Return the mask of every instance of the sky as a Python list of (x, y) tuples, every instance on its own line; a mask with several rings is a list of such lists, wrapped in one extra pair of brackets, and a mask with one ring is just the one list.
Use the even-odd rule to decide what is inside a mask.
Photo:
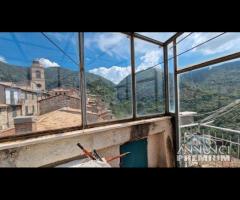
[[(56, 32), (48, 32), (43, 34), (38, 32), (32, 33), (0, 32), (0, 61), (11, 64), (27, 67), (29, 67), (34, 59), (38, 60), (46, 67), (61, 67), (68, 68), (72, 70), (79, 71), (79, 65), (78, 34), (73, 32), (60, 33)], [(84, 39), (85, 70), (89, 72), (102, 76), (117, 84), (128, 75), (131, 73), (130, 52), (130, 39), (125, 35), (120, 33), (104, 32), (86, 32)], [(180, 68), (232, 53), (239, 51), (240, 37), (240, 33), (227, 33), (219, 37), (184, 54), (178, 57), (178, 65)], [(135, 39), (135, 59), (136, 71), (144, 70), (155, 65), (162, 69), (163, 53), (163, 49), (156, 45), (143, 41), (139, 39)], [(195, 32), (178, 44), (177, 50), (178, 54), (183, 52), (222, 33), (220, 32)], [(148, 33), (139, 33), (160, 40), (165, 41), (176, 32)], [(67, 56), (65, 55), (44, 36), (44, 34), (53, 42), (63, 50)], [(172, 49), (170, 43), (169, 50), (169, 58), (172, 58)], [(179, 41), (190, 33), (185, 33), (177, 39)]]

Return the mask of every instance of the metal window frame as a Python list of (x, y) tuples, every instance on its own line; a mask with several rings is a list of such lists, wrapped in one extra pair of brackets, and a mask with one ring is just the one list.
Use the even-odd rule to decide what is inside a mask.
[[(175, 84), (175, 121), (176, 141), (176, 150), (178, 151), (181, 145), (180, 126), (179, 119), (180, 121), (179, 111), (180, 105), (179, 92), (179, 75), (189, 72), (202, 69), (209, 66), (213, 65), (218, 64), (240, 58), (240, 51), (235, 53), (230, 54), (213, 59), (212, 59), (202, 62), (192, 65), (185, 67), (180, 69), (178, 66), (177, 59), (178, 58), (177, 51), (177, 47), (176, 38), (174, 41), (175, 44), (173, 45), (174, 51), (174, 58)], [(176, 166), (180, 167), (180, 163), (179, 163), (176, 158)]]
[[(128, 122), (134, 120), (139, 120), (144, 119), (155, 118), (165, 116), (169, 116), (169, 108), (168, 106), (166, 111), (166, 103), (170, 99), (165, 97), (168, 96), (168, 88), (167, 90), (164, 83), (165, 103), (165, 112), (161, 113), (157, 113), (144, 115), (137, 115), (136, 100), (136, 82), (135, 61), (135, 38), (157, 45), (163, 48), (163, 53), (165, 48), (164, 43), (163, 43), (141, 35), (133, 32), (120, 32), (120, 33), (128, 35), (130, 39), (130, 55), (131, 65), (132, 91), (132, 117), (122, 119), (112, 120), (102, 122), (98, 122), (88, 123), (86, 119), (86, 115), (81, 117), (85, 118), (85, 123), (83, 123), (83, 127), (86, 128), (91, 128), (103, 125), (108, 125), (120, 123), (124, 122)], [(82, 50), (82, 54), (80, 51), (80, 55), (82, 55), (84, 60), (84, 39), (82, 39), (80, 43), (80, 50)], [(164, 65), (164, 81), (169, 78), (166, 76), (165, 72), (168, 72), (167, 66)], [(82, 104), (82, 109), (85, 109), (85, 112), (82, 112), (83, 114), (86, 113), (86, 102), (84, 102), (83, 106)], [(83, 68), (80, 67), (80, 70), (84, 71), (84, 61), (82, 62)], [(83, 99), (86, 99), (86, 94), (87, 93), (83, 92)], [(83, 84), (84, 88), (85, 92), (86, 90), (86, 84)], [(85, 81), (85, 72), (81, 73), (79, 74), (83, 74)], [(80, 61), (81, 63), (81, 58)]]
[[(80, 89), (81, 107), (82, 111), (81, 113), (82, 121), (82, 125), (79, 126), (69, 127), (58, 129), (42, 131), (39, 131), (31, 133), (13, 136), (8, 136), (0, 138), (0, 142), (13, 141), (17, 140), (21, 140), (43, 136), (47, 135), (58, 134), (71, 131), (80, 130), (87, 128), (91, 128), (101, 126), (133, 121), (167, 116), (171, 116), (174, 114), (169, 113), (169, 106), (166, 106), (166, 102), (168, 104), (169, 99), (168, 88), (168, 75), (165, 74), (168, 72), (168, 64), (166, 64), (167, 58), (166, 60), (167, 51), (166, 53), (167, 47), (167, 43), (177, 37), (180, 34), (178, 33), (173, 36), (165, 43), (141, 35), (133, 32), (119, 32), (130, 36), (131, 61), (132, 77), (132, 98), (133, 114), (131, 118), (95, 123), (87, 124), (86, 101), (86, 82), (85, 78), (84, 47), (84, 32), (78, 32), (78, 38), (79, 56), (80, 60), (79, 67), (80, 71), (79, 75), (80, 79)], [(165, 113), (158, 113), (141, 116), (137, 116), (136, 105), (136, 85), (135, 74), (136, 76), (135, 67), (135, 55), (134, 40), (135, 38), (163, 47), (163, 53), (165, 48), (164, 71), (164, 77), (165, 85), (164, 83), (165, 99)]]
[(136, 119), (137, 117), (136, 99), (136, 79), (135, 62), (135, 42), (133, 34), (131, 34), (130, 37), (130, 49), (131, 55), (130, 53), (131, 65), (131, 75), (132, 79), (131, 83), (132, 93), (132, 119)]
[[(86, 85), (84, 65), (84, 33), (80, 31), (79, 35), (79, 39), (80, 73), (80, 85), (81, 89), (80, 93), (81, 97), (82, 121), (82, 126), (73, 127), (56, 130), (50, 130), (14, 136), (11, 136), (0, 138), (0, 142), (5, 141), (24, 139), (30, 138), (37, 137), (44, 135), (56, 134), (76, 130), (80, 130), (86, 128), (91, 128), (108, 125), (133, 121), (138, 120), (161, 117), (166, 116), (173, 116), (175, 124), (175, 128), (176, 150), (178, 150), (181, 144), (180, 137), (179, 114), (179, 75), (187, 72), (200, 69), (214, 64), (218, 64), (224, 62), (240, 58), (240, 52), (235, 53), (213, 59), (180, 69), (178, 67), (177, 44), (176, 39), (185, 32), (178, 32), (170, 38), (164, 43), (161, 42), (134, 32), (120, 32), (126, 34), (130, 37), (131, 62), (132, 80), (132, 108), (133, 112), (131, 118), (95, 123), (88, 124), (86, 117)], [(164, 57), (164, 78), (165, 108), (165, 113), (160, 113), (141, 116), (137, 116), (136, 105), (136, 88), (135, 55), (135, 49), (134, 42), (135, 38), (155, 44), (163, 47)], [(173, 42), (174, 73), (175, 105), (175, 113), (169, 112), (169, 99), (168, 76), (168, 51), (167, 46)], [(180, 166), (179, 165), (176, 158), (176, 166)], [(177, 157), (177, 151), (176, 154)]]
[(144, 41), (145, 41), (158, 45), (162, 47), (164, 46), (164, 43), (160, 41), (154, 39), (146, 36), (144, 36), (135, 32), (122, 32), (120, 33), (126, 34), (130, 36), (134, 36), (132, 37), (140, 39)]
[(87, 125), (87, 121), (86, 104), (86, 89), (85, 78), (84, 55), (84, 34), (83, 32), (79, 32), (78, 34), (79, 38), (79, 54), (80, 62), (80, 89), (81, 107), (82, 125), (83, 130)]
[(164, 92), (165, 96), (164, 94), (165, 102), (165, 114), (168, 115), (169, 115), (170, 111), (169, 113), (169, 76), (168, 72), (169, 74), (168, 67), (168, 47), (166, 44), (163, 48), (164, 62)]
[(235, 52), (237, 53), (230, 54), (213, 59), (206, 61), (193, 65), (183, 68), (179, 69), (179, 67), (177, 70), (177, 74), (180, 74), (195, 70), (196, 70), (209, 66), (232, 60), (239, 58), (240, 58), (240, 52)]

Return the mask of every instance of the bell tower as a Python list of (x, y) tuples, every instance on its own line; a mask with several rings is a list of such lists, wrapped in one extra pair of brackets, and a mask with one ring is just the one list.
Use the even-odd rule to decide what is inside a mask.
[(30, 69), (31, 79), (31, 85), (32, 89), (36, 91), (41, 92), (45, 91), (46, 87), (45, 89), (45, 81), (44, 66), (37, 60), (33, 60), (32, 65)]

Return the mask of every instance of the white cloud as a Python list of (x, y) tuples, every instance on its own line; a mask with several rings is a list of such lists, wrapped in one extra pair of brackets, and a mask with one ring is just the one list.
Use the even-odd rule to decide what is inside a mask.
[(4, 58), (6, 57), (0, 56), (0, 61), (6, 63), (7, 63), (6, 59)]
[[(121, 81), (127, 76), (131, 73), (131, 67), (129, 66), (127, 67), (113, 66), (109, 68), (103, 67), (99, 67), (88, 71), (91, 73), (95, 73), (93, 74), (99, 75), (117, 84)], [(157, 64), (160, 62), (161, 55), (162, 55), (161, 51), (158, 51), (154, 50), (148, 52), (141, 57), (140, 56), (141, 63), (136, 68), (137, 73), (139, 71), (144, 70)], [(161, 68), (161, 65), (158, 65), (158, 67), (160, 66)]]
[[(219, 37), (214, 39), (209, 42), (198, 47), (197, 47), (191, 51), (193, 53), (198, 53), (204, 55), (211, 55), (218, 54), (222, 53), (227, 54), (230, 52), (239, 51), (239, 45), (235, 45), (240, 43), (240, 34), (238, 33), (229, 32), (224, 34)], [(182, 52), (196, 46), (197, 45), (202, 43), (216, 36), (221, 34), (221, 32), (195, 32), (178, 45), (178, 48), (179, 52)], [(184, 36), (185, 36), (189, 33), (185, 33)], [(189, 51), (189, 57), (191, 54)]]
[[(120, 34), (112, 33), (101, 33), (97, 34), (94, 34), (90, 37), (86, 37), (85, 44), (90, 48), (94, 46), (111, 56), (123, 56), (127, 52), (126, 48), (129, 49), (129, 45), (128, 40), (123, 40), (123, 38)], [(227, 53), (239, 50), (239, 46), (235, 44), (240, 44), (240, 33), (227, 33), (218, 38), (213, 40), (207, 44), (198, 47), (191, 51), (192, 53), (196, 53), (204, 55), (212, 55), (220, 53)], [(140, 63), (136, 67), (136, 71), (144, 70), (157, 64), (161, 62), (163, 57), (162, 52), (159, 47), (150, 43), (137, 39), (136, 38), (135, 47), (135, 53), (136, 57), (140, 58)], [(130, 67), (113, 66), (109, 68), (101, 67), (90, 70), (90, 72), (104, 77), (109, 80), (117, 84), (128, 75), (131, 73)], [(195, 32), (178, 45), (178, 52), (180, 53), (212, 38), (220, 34), (220, 32)], [(184, 33), (181, 37), (185, 36), (190, 33)], [(172, 51), (170, 51), (168, 56), (172, 56)], [(189, 51), (189, 56), (191, 54)], [(157, 32), (154, 36), (156, 36)]]
[(131, 73), (131, 68), (130, 66), (126, 67), (113, 66), (109, 68), (103, 67), (96, 68), (88, 71), (91, 73), (95, 73), (93, 74), (99, 75), (111, 81), (116, 84), (117, 84), (127, 76)]
[(43, 58), (39, 58), (41, 59), (38, 59), (41, 64), (45, 67), (47, 68), (50, 67), (58, 67), (61, 66), (57, 63), (49, 60), (50, 59)]
[[(209, 41), (209, 45), (203, 45), (196, 49), (197, 50), (201, 52), (201, 53), (205, 55), (221, 53), (227, 53), (231, 51), (235, 51), (239, 50), (238, 44), (240, 43), (240, 37), (239, 33), (227, 33), (215, 39), (210, 42)], [(201, 34), (199, 37), (201, 38)], [(206, 39), (205, 40), (206, 42)]]
[(85, 45), (87, 48), (91, 48), (94, 47), (110, 56), (113, 56), (122, 58), (126, 58), (130, 54), (130, 50), (129, 46), (130, 44), (128, 39), (126, 39), (127, 37), (126, 35), (119, 33), (111, 32), (113, 33), (108, 33), (104, 32), (106, 33), (86, 33), (85, 36)]
[(158, 64), (159, 62), (160, 64), (161, 55), (162, 57), (162, 52), (158, 50), (152, 50), (154, 51), (150, 51), (146, 53), (141, 57), (140, 58), (141, 62), (139, 66), (137, 66), (137, 70), (135, 71), (139, 71), (144, 70), (148, 68)]

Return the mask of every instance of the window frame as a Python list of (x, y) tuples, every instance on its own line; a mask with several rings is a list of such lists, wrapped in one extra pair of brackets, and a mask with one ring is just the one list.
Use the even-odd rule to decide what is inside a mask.
[[(240, 58), (240, 51), (231, 54), (227, 54), (216, 58), (211, 59), (198, 63), (188, 66), (184, 66), (180, 68), (178, 65), (177, 43), (176, 40), (177, 39), (174, 39), (173, 42), (173, 47), (174, 71), (175, 75), (174, 73), (175, 79), (174, 77), (175, 83), (175, 114), (173, 115), (175, 119), (176, 142), (176, 146), (177, 152), (181, 145), (180, 130), (180, 125), (179, 120), (180, 122), (179, 107), (179, 77), (181, 74), (197, 70), (205, 68), (212, 65), (219, 64), (236, 59)], [(177, 161), (176, 166), (180, 167), (180, 163), (178, 162)], [(176, 157), (177, 159), (177, 155), (175, 155)]]
[(36, 79), (41, 79), (42, 77), (41, 76), (41, 72), (38, 70), (36, 70), (35, 73)]
[(136, 109), (136, 91), (135, 74), (136, 76), (135, 69), (135, 47), (134, 42), (135, 38), (155, 44), (160, 46), (164, 49), (168, 50), (167, 49), (167, 45), (173, 41), (184, 32), (178, 32), (170, 38), (164, 43), (145, 36), (143, 36), (134, 32), (119, 32), (127, 35), (130, 37), (130, 57), (131, 61), (132, 91), (132, 116), (129, 118), (117, 120), (113, 120), (104, 122), (99, 122), (87, 124), (86, 117), (86, 87), (84, 61), (84, 32), (78, 32), (79, 64), (80, 73), (79, 74), (80, 78), (81, 96), (82, 124), (79, 126), (69, 127), (51, 130), (38, 131), (19, 135), (9, 136), (4, 137), (0, 138), (0, 142), (9, 141), (22, 140), (41, 136), (46, 135), (58, 134), (78, 130), (82, 130), (86, 128), (92, 128), (102, 126), (134, 121), (138, 120), (142, 120), (152, 118), (157, 118), (167, 116), (175, 116), (169, 112), (167, 104), (169, 100), (168, 95), (167, 83), (168, 76), (166, 76), (167, 72), (168, 72), (165, 58), (167, 54), (166, 50), (164, 54), (164, 82), (165, 82), (164, 86), (165, 108), (165, 112), (161, 113), (152, 114), (141, 116), (137, 116)]

